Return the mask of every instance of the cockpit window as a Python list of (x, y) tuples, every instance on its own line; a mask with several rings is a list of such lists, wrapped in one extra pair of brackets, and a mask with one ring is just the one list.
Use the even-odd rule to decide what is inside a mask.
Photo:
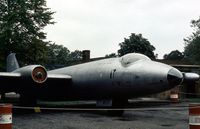
[(150, 58), (142, 54), (136, 53), (129, 53), (131, 54), (127, 54), (121, 57), (120, 58), (120, 62), (123, 63), (121, 64), (125, 66), (135, 62), (139, 60), (152, 60)]

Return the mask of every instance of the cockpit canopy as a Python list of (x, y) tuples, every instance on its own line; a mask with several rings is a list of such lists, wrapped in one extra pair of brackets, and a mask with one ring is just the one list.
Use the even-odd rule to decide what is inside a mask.
[(130, 53), (125, 55), (121, 57), (120, 56), (120, 61), (123, 66), (126, 66), (139, 60), (152, 60), (150, 58), (142, 54), (136, 53)]

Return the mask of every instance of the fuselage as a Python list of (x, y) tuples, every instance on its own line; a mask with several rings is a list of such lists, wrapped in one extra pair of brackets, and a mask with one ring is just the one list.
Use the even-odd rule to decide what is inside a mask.
[[(145, 56), (140, 54), (136, 54), (132, 53), (118, 58), (112, 58), (96, 61), (86, 63), (54, 70), (48, 72), (48, 74), (62, 74), (71, 76), (72, 78), (71, 82), (67, 84), (52, 86), (51, 91), (43, 92), (44, 96), (49, 96), (48, 93), (53, 93), (52, 98), (59, 98), (61, 97), (67, 99), (85, 99), (94, 100), (101, 99), (124, 98), (132, 98), (161, 92), (170, 89), (182, 82), (182, 74), (176, 69), (168, 65), (150, 60), (149, 58)], [(49, 90), (46, 87), (45, 90)]]

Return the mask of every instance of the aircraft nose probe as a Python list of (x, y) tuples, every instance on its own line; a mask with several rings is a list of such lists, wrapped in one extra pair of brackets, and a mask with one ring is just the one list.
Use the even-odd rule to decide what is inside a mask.
[(174, 68), (170, 69), (167, 75), (167, 79), (171, 86), (172, 85), (178, 85), (182, 83), (183, 79), (183, 74), (181, 72)]

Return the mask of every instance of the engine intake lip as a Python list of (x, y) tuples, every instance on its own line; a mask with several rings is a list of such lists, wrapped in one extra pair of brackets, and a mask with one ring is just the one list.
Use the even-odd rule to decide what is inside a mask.
[(37, 66), (39, 67), (35, 67), (32, 72), (32, 79), (37, 83), (44, 83), (46, 81), (47, 77), (47, 73), (45, 68), (41, 66)]

